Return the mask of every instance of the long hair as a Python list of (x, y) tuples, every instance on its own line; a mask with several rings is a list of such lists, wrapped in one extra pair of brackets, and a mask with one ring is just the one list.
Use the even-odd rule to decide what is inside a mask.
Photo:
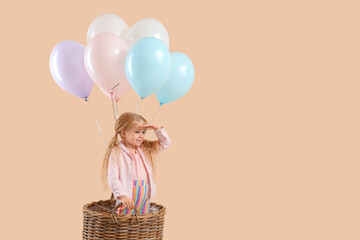
[[(120, 148), (118, 145), (120, 141), (118, 137), (122, 138), (120, 132), (122, 131), (126, 131), (130, 129), (137, 123), (146, 124), (147, 122), (145, 118), (138, 114), (129, 112), (125, 112), (120, 115), (116, 121), (115, 126), (115, 134), (110, 141), (103, 160), (102, 169), (102, 180), (106, 189), (107, 184), (108, 170), (108, 166), (110, 154), (114, 147), (115, 152), (121, 156), (120, 152)], [(149, 160), (155, 174), (154, 160), (155, 156), (159, 151), (159, 146), (156, 141), (144, 140), (140, 146), (144, 151), (145, 157)]]

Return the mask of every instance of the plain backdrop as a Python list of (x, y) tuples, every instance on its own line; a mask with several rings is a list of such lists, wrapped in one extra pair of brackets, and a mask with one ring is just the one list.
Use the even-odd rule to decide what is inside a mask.
[[(161, 154), (156, 165), (157, 195), (151, 200), (166, 206), (164, 240), (191, 239), (297, 240), (341, 239), (354, 240), (360, 238), (359, 179), (360, 66), (359, 1), (230, 1), (88, 1), (7, 1), (2, 4), (0, 18), (1, 42), (0, 46), (1, 80), (1, 166), (1, 239), (82, 239), (83, 207), (86, 203), (110, 198), (111, 192), (101, 184), (101, 166), (105, 151), (105, 146), (87, 103), (61, 89), (52, 78), (49, 68), (49, 58), (52, 50), (60, 41), (73, 40), (86, 45), (87, 30), (92, 20), (103, 13), (113, 13), (124, 19), (130, 27), (138, 20), (149, 17), (161, 21), (169, 32), (171, 52), (182, 52), (190, 57), (195, 67), (195, 81), (189, 92), (179, 100), (165, 105), (159, 111), (153, 123), (165, 126), (173, 145)], [(95, 85), (88, 100), (107, 140), (114, 134), (114, 119), (110, 100)], [(150, 120), (158, 108), (157, 98), (153, 95), (140, 102), (139, 113)], [(136, 111), (137, 94), (132, 89), (118, 104), (119, 112)], [(152, 140), (156, 136), (151, 132), (148, 137)]]

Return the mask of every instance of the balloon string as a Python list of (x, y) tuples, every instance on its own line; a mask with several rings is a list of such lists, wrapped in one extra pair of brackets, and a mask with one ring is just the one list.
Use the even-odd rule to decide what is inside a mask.
[(161, 104), (160, 104), (153, 117), (150, 123), (152, 123), (155, 118), (155, 117), (157, 114), (161, 106)]
[[(111, 97), (112, 106), (114, 118), (115, 122), (117, 118), (117, 113), (115, 118), (115, 112), (113, 98), (113, 93), (114, 95), (113, 91), (119, 84), (119, 83), (115, 85), (110, 91)], [(117, 106), (117, 102), (116, 103), (116, 110), (118, 114)], [(116, 97), (116, 94), (115, 97), (115, 101), (117, 101)]]
[(99, 125), (97, 120), (96, 120), (94, 112), (89, 101), (88, 102), (88, 98), (85, 98), (86, 103), (87, 102), (91, 112), (94, 120), (102, 137), (104, 142), (105, 146), (107, 145), (106, 141), (100, 127), (100, 125)]
[(115, 98), (116, 103), (115, 101), (116, 107), (116, 120), (118, 117), (118, 101), (115, 93), (114, 92)]
[(113, 113), (114, 119), (115, 122), (116, 120), (114, 108), (113, 97), (113, 93), (111, 93), (111, 100)]

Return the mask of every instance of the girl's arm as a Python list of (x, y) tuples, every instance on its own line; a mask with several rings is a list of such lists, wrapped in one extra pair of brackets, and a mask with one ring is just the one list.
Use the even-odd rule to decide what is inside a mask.
[(167, 148), (171, 145), (171, 141), (170, 138), (167, 133), (164, 127), (163, 126), (159, 126), (152, 124), (146, 124), (141, 126), (146, 129), (153, 129), (158, 139), (158, 141), (157, 142), (160, 148), (160, 150), (163, 150)]
[(167, 148), (171, 145), (171, 141), (164, 127), (161, 126), (159, 129), (155, 130), (154, 130), (156, 135), (158, 138), (159, 145), (161, 146), (160, 149), (161, 150), (163, 150)]
[(109, 157), (108, 170), (108, 180), (109, 186), (114, 195), (115, 199), (119, 196), (124, 195), (125, 195), (125, 192), (122, 184), (119, 177), (118, 162), (117, 163), (118, 160), (116, 152), (115, 147), (114, 147), (111, 152)]

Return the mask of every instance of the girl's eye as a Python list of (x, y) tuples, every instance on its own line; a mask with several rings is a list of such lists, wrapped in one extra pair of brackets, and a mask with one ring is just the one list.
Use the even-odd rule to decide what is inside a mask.
[(144, 130), (143, 134), (147, 133), (145, 132)]
[(139, 133), (137, 130), (135, 133)]

